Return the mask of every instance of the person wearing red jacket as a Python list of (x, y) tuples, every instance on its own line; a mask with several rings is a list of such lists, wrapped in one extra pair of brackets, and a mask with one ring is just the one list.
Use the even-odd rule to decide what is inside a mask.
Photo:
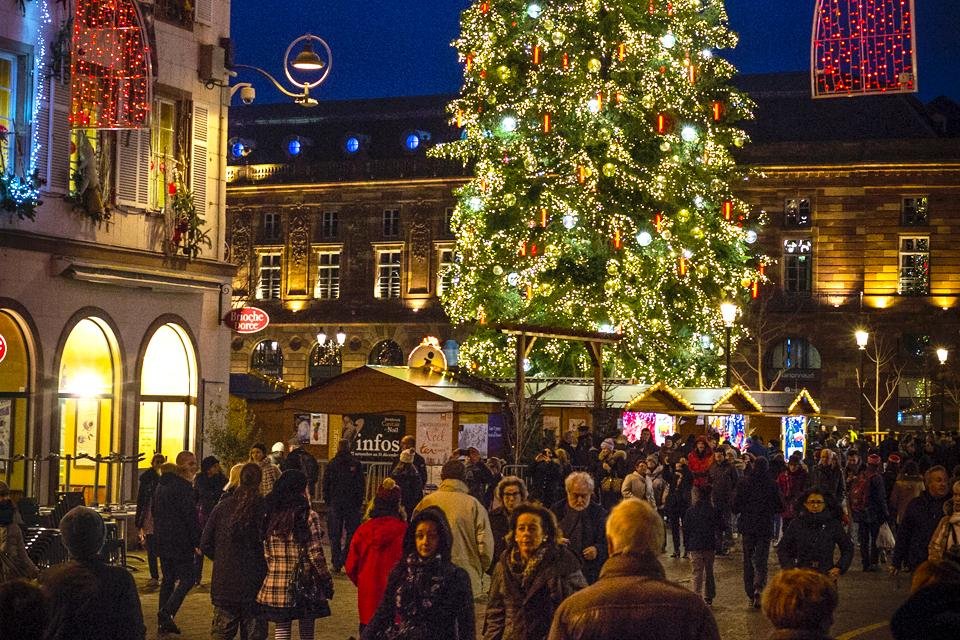
[(805, 490), (807, 482), (808, 473), (802, 462), (802, 454), (794, 452), (788, 461), (787, 468), (778, 475), (777, 483), (784, 501), (785, 508), (782, 514), (782, 531), (786, 531), (790, 523), (798, 514), (798, 500)]
[(688, 455), (687, 460), (689, 469), (693, 475), (693, 486), (699, 488), (711, 485), (709, 471), (714, 461), (714, 453), (706, 437), (702, 435), (697, 437), (694, 448)]
[(406, 517), (401, 510), (401, 489), (391, 478), (386, 478), (378, 489), (366, 521), (358, 527), (351, 541), (344, 568), (349, 578), (357, 586), (359, 625), (361, 633), (373, 617), (385, 592), (389, 575), (403, 554), (403, 542), (407, 527)]

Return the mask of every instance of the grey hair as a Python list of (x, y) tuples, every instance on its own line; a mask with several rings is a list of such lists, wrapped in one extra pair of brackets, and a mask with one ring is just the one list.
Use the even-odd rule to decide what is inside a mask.
[(504, 491), (510, 486), (516, 486), (520, 489), (521, 495), (521, 501), (525, 502), (528, 497), (528, 490), (525, 482), (520, 477), (512, 475), (504, 476), (497, 484), (494, 492), (497, 499), (502, 501)]
[(661, 548), (664, 538), (664, 527), (662, 519), (649, 503), (635, 498), (629, 498), (623, 500), (612, 509), (607, 519), (605, 529), (610, 548), (611, 555), (618, 553), (630, 553), (637, 554), (654, 553)]
[(593, 492), (595, 488), (595, 482), (593, 478), (589, 473), (581, 471), (571, 473), (567, 476), (564, 482), (565, 490), (569, 492), (572, 487), (576, 484), (584, 484), (589, 486), (590, 492)]

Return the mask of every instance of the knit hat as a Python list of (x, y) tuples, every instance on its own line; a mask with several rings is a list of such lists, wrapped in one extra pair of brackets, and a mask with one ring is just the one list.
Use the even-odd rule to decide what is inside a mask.
[(400, 452), (399, 461), (402, 463), (412, 464), (414, 460), (414, 451), (411, 449), (406, 449)]
[(888, 457), (888, 462), (894, 464), (900, 464), (901, 462), (901, 457), (897, 454), (895, 453), (891, 453)]
[(603, 449), (610, 450), (612, 451), (615, 447), (615, 441), (611, 438), (607, 438), (602, 441), (600, 448)]
[(465, 465), (458, 459), (453, 459), (449, 460), (441, 467), (441, 480), (452, 479), (464, 481), (465, 475)]
[(219, 459), (212, 455), (203, 458), (200, 467), (201, 473), (205, 474), (212, 467), (220, 462)]
[(71, 557), (78, 560), (87, 560), (96, 558), (101, 550), (106, 534), (105, 525), (99, 513), (87, 507), (77, 506), (72, 509), (61, 519), (59, 526), (63, 543)]
[(274, 453), (282, 453), (284, 450), (284, 444), (281, 442), (275, 442), (271, 448), (271, 452)]
[(375, 508), (396, 509), (401, 499), (401, 489), (392, 478), (387, 477), (377, 490), (374, 498)]
[(879, 455), (874, 453), (875, 454), (870, 454), (867, 458), (867, 464), (874, 465), (879, 465), (881, 462), (881, 458)]

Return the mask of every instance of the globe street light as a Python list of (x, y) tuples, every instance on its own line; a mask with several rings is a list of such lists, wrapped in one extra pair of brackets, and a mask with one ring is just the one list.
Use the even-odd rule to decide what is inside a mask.
[(725, 373), (725, 387), (730, 387), (731, 381), (731, 355), (730, 351), (731, 337), (731, 332), (739, 308), (732, 302), (725, 302), (720, 305), (720, 310), (725, 329), (725, 356), (726, 360)]
[[(315, 106), (319, 102), (314, 98), (310, 96), (310, 91), (320, 86), (327, 78), (332, 68), (332, 52), (326, 41), (319, 37), (308, 33), (293, 40), (287, 48), (283, 58), (284, 73), (287, 79), (297, 90), (292, 92), (273, 76), (263, 69), (255, 66), (242, 64), (234, 64), (232, 68), (256, 71), (270, 80), (277, 89), (286, 96), (293, 98), (296, 103), (305, 106)], [(292, 74), (291, 70), (315, 72), (323, 71), (315, 81), (298, 80)], [(293, 50), (301, 41), (304, 45), (291, 62), (290, 56)], [(318, 46), (324, 56), (318, 54), (314, 44)]]
[(859, 362), (858, 366), (859, 378), (859, 424), (861, 428), (863, 427), (864, 415), (864, 395), (865, 375), (863, 370), (865, 350), (869, 339), (869, 334), (865, 329), (860, 329), (855, 332), (855, 338), (859, 353)]
[(944, 366), (947, 362), (949, 351), (945, 348), (942, 347), (935, 350), (940, 365), (939, 369), (940, 389), (940, 425), (941, 431), (944, 427), (944, 415), (945, 405), (944, 401), (945, 391)]

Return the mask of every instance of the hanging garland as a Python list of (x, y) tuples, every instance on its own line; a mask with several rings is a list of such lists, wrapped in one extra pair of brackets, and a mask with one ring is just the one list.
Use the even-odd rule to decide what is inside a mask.
[(26, 177), (18, 176), (0, 170), (0, 210), (14, 214), (21, 220), (35, 220), (36, 210), (42, 203), (39, 197), (39, 192), (41, 181), (36, 171)]

